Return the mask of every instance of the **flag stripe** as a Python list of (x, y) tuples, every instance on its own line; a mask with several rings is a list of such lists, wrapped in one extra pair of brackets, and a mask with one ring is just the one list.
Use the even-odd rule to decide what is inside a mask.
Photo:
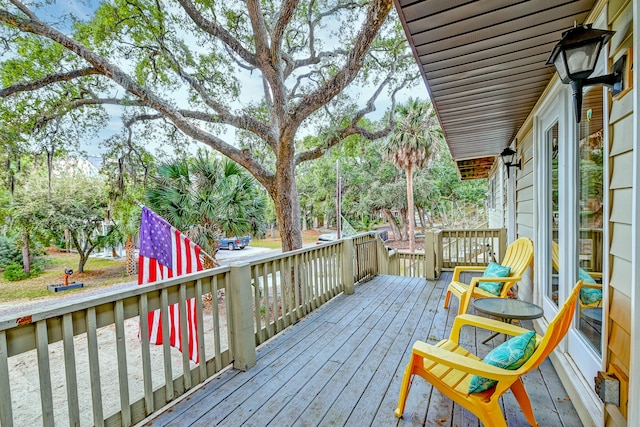
[[(202, 270), (202, 264), (199, 258), (200, 248), (184, 235), (156, 214), (145, 207), (142, 213), (138, 284), (145, 284), (180, 276)], [(186, 339), (190, 357), (195, 363), (199, 363), (196, 308), (195, 298), (187, 299), (186, 307), (187, 327), (187, 337), (181, 337), (180, 328), (180, 311), (178, 303), (171, 305), (168, 310), (170, 344), (182, 351), (182, 342)], [(153, 344), (162, 344), (162, 314), (159, 309), (148, 313), (149, 323), (149, 341)], [(168, 265), (164, 265), (160, 260), (164, 260)]]

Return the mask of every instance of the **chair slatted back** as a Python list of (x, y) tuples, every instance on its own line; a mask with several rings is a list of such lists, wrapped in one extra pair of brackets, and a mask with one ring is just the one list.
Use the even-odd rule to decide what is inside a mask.
[(578, 281), (571, 293), (552, 321), (550, 322), (544, 335), (536, 350), (532, 356), (520, 369), (527, 372), (539, 366), (561, 341), (567, 333), (570, 326), (575, 315), (575, 311), (581, 286), (583, 281)]
[(511, 267), (511, 276), (522, 276), (531, 263), (533, 258), (533, 243), (529, 238), (521, 237), (510, 244), (507, 248), (504, 258), (501, 263), (501, 265)]
[(558, 272), (560, 271), (559, 264), (559, 246), (557, 242), (553, 241), (552, 242), (552, 265), (554, 269)]

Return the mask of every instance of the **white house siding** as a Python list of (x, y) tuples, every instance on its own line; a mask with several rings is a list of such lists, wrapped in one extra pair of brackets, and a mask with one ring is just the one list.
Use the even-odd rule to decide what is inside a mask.
[(489, 228), (501, 228), (505, 227), (506, 221), (506, 183), (503, 178), (506, 174), (501, 173), (502, 162), (498, 158), (494, 166), (490, 172), (489, 176), (488, 203), (487, 213), (488, 225)]
[[(619, 408), (607, 404), (605, 426), (620, 426), (620, 420), (627, 417), (627, 407), (630, 357), (629, 344), (631, 337), (630, 303), (632, 268), (632, 241), (633, 157), (633, 90), (612, 102), (609, 123), (609, 164), (611, 172), (609, 176), (609, 220), (608, 229), (610, 234), (608, 251), (609, 257), (608, 277), (603, 282), (608, 283), (609, 307), (609, 338), (607, 344), (607, 371), (615, 374), (621, 381), (621, 404)], [(610, 45), (610, 56), (613, 61), (623, 54), (626, 49), (632, 46), (632, 1), (610, 1), (608, 5), (608, 14), (610, 29), (617, 31)]]
[[(533, 132), (531, 126), (516, 148), (519, 156), (522, 162), (522, 170), (516, 172), (516, 224), (518, 237), (527, 237), (534, 240), (534, 190), (533, 186), (534, 180), (534, 176), (532, 156), (533, 148)], [(532, 269), (529, 268), (523, 279), (518, 286), (518, 297), (526, 301), (533, 302), (533, 284)]]

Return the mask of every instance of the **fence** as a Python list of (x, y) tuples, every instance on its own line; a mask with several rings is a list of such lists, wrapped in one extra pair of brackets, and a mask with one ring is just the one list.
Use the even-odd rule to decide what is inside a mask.
[[(229, 365), (246, 371), (256, 363), (256, 347), (340, 293), (353, 294), (355, 283), (378, 273), (378, 254), (381, 250), (376, 234), (364, 234), (355, 237), (261, 259), (253, 262), (218, 268), (160, 282), (91, 296), (70, 304), (63, 302), (22, 315), (0, 318), (0, 422), (2, 426), (25, 425), (133, 425)], [(181, 313), (186, 313), (187, 301), (192, 298), (195, 302), (193, 315), (197, 322), (199, 363), (190, 362), (188, 350), (182, 353), (169, 345), (168, 313), (170, 305), (179, 304)], [(148, 334), (137, 331), (148, 331), (148, 312), (162, 310), (162, 346), (150, 345)], [(187, 316), (179, 316), (179, 335), (181, 343), (187, 342)]]

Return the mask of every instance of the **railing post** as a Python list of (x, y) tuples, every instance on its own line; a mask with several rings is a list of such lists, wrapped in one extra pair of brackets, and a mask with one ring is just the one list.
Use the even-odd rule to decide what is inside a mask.
[(425, 279), (432, 280), (436, 279), (436, 274), (435, 270), (436, 268), (435, 253), (434, 249), (435, 245), (435, 236), (433, 231), (429, 231), (425, 233), (425, 240), (424, 244), (425, 250)]
[(506, 252), (507, 242), (507, 232), (506, 228), (501, 228), (499, 234), (499, 256), (497, 260), (497, 262), (502, 262), (503, 259)]
[(382, 232), (376, 232), (376, 240), (377, 262), (377, 274), (389, 275), (389, 257), (388, 250), (385, 245), (381, 237)]
[(354, 249), (353, 240), (351, 237), (343, 238), (342, 249), (342, 269), (344, 292), (346, 295), (350, 295), (354, 293)]
[(442, 230), (436, 230), (434, 234), (435, 236), (435, 246), (433, 251), (436, 255), (436, 277), (440, 276), (440, 273), (442, 273), (442, 267), (444, 260), (444, 246), (442, 243)]
[(256, 364), (256, 357), (255, 340), (253, 320), (253, 314), (250, 264), (246, 263), (237, 263), (230, 266), (229, 300), (231, 320), (229, 329), (234, 360), (234, 368), (245, 371), (252, 367)]

